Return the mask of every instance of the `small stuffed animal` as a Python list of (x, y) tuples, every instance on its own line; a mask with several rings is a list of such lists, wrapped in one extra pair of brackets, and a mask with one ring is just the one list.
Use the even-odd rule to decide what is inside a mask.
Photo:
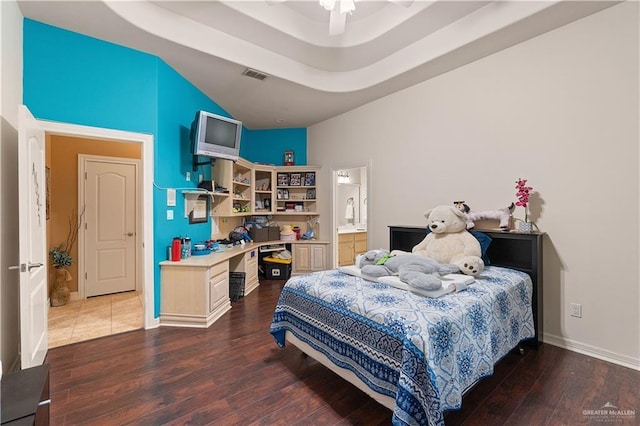
[(514, 202), (507, 207), (496, 210), (476, 212), (472, 211), (469, 206), (462, 201), (455, 201), (454, 206), (465, 214), (466, 224), (466, 229), (471, 229), (475, 227), (475, 221), (484, 220), (500, 220), (499, 227), (502, 229), (508, 229), (510, 225), (510, 217), (515, 208)]
[(412, 252), (434, 260), (442, 264), (453, 264), (458, 266), (463, 274), (477, 276), (484, 270), (484, 263), (481, 258), (481, 248), (479, 243), (466, 229), (465, 214), (459, 209), (454, 206), (438, 206), (425, 213), (430, 231), (423, 241), (413, 247)]
[(355, 265), (360, 268), (363, 274), (373, 277), (379, 277), (393, 275), (398, 275), (400, 280), (415, 288), (426, 290), (436, 290), (442, 287), (441, 275), (460, 272), (459, 268), (455, 265), (442, 265), (431, 259), (418, 255), (408, 253), (396, 255), (391, 254), (386, 250), (371, 250), (358, 257)]

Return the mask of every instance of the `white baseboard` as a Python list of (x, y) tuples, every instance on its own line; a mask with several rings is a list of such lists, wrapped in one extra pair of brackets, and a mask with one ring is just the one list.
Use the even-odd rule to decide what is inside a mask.
[(543, 333), (543, 342), (549, 344), (589, 356), (635, 370), (640, 371), (640, 359), (627, 356), (575, 341), (547, 333)]
[(154, 319), (144, 326), (144, 329), (148, 330), (150, 329), (159, 328), (161, 324), (160, 325), (160, 321), (159, 316), (158, 318), (154, 318)]

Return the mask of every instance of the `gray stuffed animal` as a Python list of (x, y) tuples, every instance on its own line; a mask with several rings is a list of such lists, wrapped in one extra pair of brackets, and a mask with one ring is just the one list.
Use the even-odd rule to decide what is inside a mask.
[(447, 274), (460, 272), (459, 266), (449, 264), (442, 264), (421, 255), (409, 254), (390, 255), (387, 250), (379, 249), (381, 250), (371, 250), (358, 257), (356, 265), (360, 268), (362, 273), (375, 278), (392, 275), (398, 275), (400, 280), (413, 287), (425, 290), (436, 290), (442, 287), (442, 281), (440, 277)]

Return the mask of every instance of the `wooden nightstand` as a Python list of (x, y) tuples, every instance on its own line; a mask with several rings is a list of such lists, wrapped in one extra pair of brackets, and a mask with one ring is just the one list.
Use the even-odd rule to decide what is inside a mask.
[(49, 417), (50, 398), (49, 389), (49, 365), (43, 365), (9, 373), (3, 376), (1, 382), (1, 399), (0, 416), (1, 424), (14, 426), (21, 425), (49, 425)]

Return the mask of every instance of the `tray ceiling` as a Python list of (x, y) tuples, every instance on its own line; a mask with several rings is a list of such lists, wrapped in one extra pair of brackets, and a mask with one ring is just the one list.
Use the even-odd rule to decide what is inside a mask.
[[(354, 12), (346, 17), (345, 31), (339, 35), (329, 36), (329, 13), (315, 1), (277, 0), (247, 1), (34, 1), (18, 1), (25, 17), (149, 53), (158, 56), (250, 129), (307, 127), (399, 90), (405, 88), (616, 4), (611, 1), (377, 1), (358, 1)], [(246, 67), (268, 76), (261, 80), (242, 75)]]

